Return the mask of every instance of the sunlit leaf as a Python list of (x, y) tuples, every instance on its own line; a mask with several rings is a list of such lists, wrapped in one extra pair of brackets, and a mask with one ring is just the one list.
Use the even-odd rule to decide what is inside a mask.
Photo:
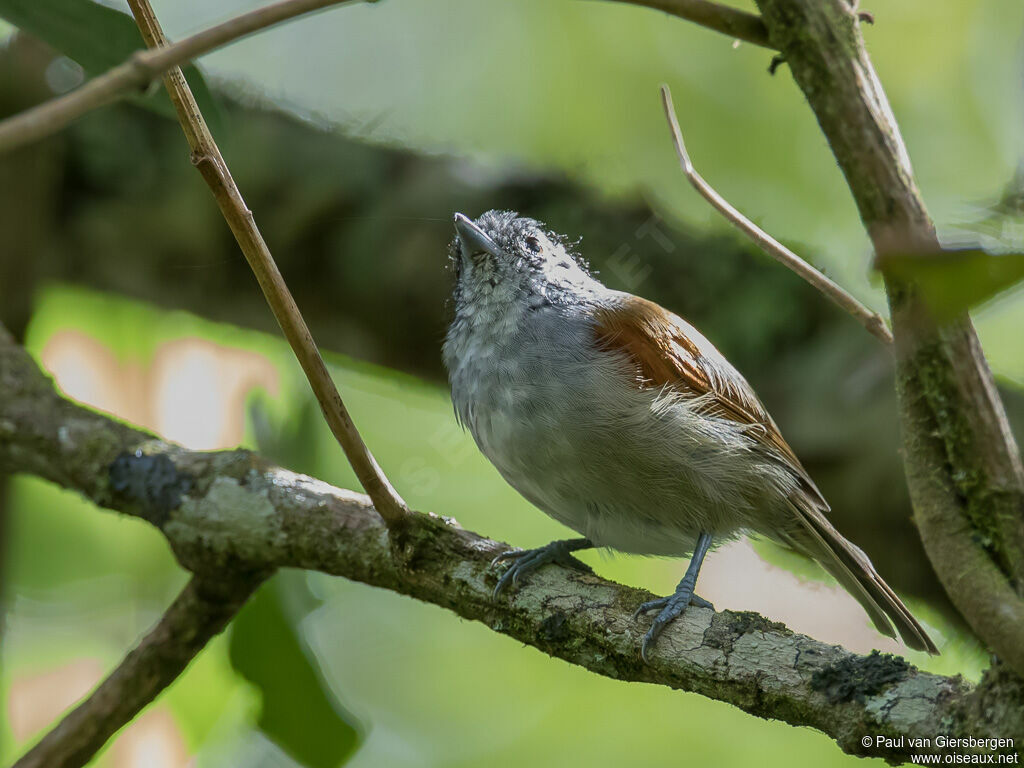
[(360, 740), (358, 722), (336, 700), (326, 683), (315, 659), (296, 627), (298, 619), (317, 606), (318, 602), (305, 584), (303, 576), (297, 573), (281, 573), (263, 586), (233, 621), (230, 640), (230, 659), (235, 670), (260, 690), (263, 705), (257, 725), (263, 733), (294, 759), (308, 768), (335, 768), (345, 763), (355, 750)]
[(891, 277), (916, 284), (933, 311), (940, 317), (949, 318), (986, 301), (1024, 279), (1024, 253), (995, 254), (979, 249), (958, 249), (929, 254), (890, 254), (879, 258), (878, 269)]
[[(87, 76), (94, 77), (122, 63), (136, 50), (145, 46), (132, 16), (90, 0), (0, 0), (0, 17), (22, 30), (44, 41), (80, 65)], [(222, 113), (203, 76), (195, 66), (184, 68), (184, 74), (202, 112), (214, 133), (221, 133)], [(172, 105), (163, 88), (155, 88), (148, 92), (132, 96), (132, 101), (169, 117), (176, 116)]]

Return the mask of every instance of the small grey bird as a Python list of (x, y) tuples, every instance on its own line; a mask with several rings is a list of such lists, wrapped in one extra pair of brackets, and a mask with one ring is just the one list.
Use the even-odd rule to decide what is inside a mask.
[(494, 594), (549, 561), (586, 569), (570, 552), (597, 546), (643, 555), (690, 556), (689, 566), (673, 595), (640, 605), (637, 614), (659, 610), (640, 647), (644, 658), (664, 627), (691, 605), (712, 606), (693, 593), (701, 564), (710, 547), (746, 533), (759, 534), (814, 559), (860, 602), (881, 634), (896, 637), (892, 625), (910, 648), (939, 653), (930, 638), (859, 548), (844, 538), (826, 519), (830, 508), (748, 383), (705, 337), (680, 317), (645, 299), (604, 287), (566, 247), (563, 239), (538, 222), (513, 212), (489, 211), (475, 221), (456, 213), (451, 257), (455, 266), (454, 315), (443, 348), (457, 419), (469, 429), (480, 449), (519, 494), (584, 538), (557, 541), (537, 549), (504, 553), (496, 560), (512, 562), (498, 582)]

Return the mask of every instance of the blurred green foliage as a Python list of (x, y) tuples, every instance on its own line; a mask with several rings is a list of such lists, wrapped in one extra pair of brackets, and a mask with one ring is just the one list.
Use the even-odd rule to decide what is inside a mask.
[(309, 591), (302, 572), (279, 573), (262, 587), (232, 622), (230, 632), (230, 658), (233, 669), (260, 690), (261, 708), (256, 724), (260, 730), (301, 764), (310, 768), (334, 768), (343, 764), (357, 747), (359, 735), (354, 717), (343, 709), (333, 697), (298, 629), (302, 619), (320, 603)]
[(887, 254), (879, 265), (881, 270), (892, 277), (918, 285), (931, 309), (941, 318), (950, 319), (1008, 289), (1024, 279), (1024, 253), (993, 254), (977, 248), (944, 251), (940, 253), (911, 255), (901, 254)]

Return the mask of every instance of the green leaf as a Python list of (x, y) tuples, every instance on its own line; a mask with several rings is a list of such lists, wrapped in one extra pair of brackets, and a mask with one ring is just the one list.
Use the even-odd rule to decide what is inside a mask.
[(301, 572), (281, 572), (259, 590), (233, 621), (229, 645), (231, 662), (236, 671), (260, 690), (263, 705), (257, 725), (262, 732), (295, 760), (310, 768), (335, 768), (346, 762), (358, 746), (360, 735), (359, 722), (334, 697), (324, 679), (314, 656), (296, 627), (300, 618), (320, 604), (309, 590)]
[(941, 318), (951, 318), (989, 299), (1024, 279), (1024, 253), (993, 254), (975, 247), (927, 254), (889, 254), (879, 258), (877, 266), (885, 274), (896, 279), (916, 284), (933, 312)]
[[(0, 16), (18, 28), (42, 40), (79, 64), (89, 77), (95, 77), (124, 62), (136, 50), (144, 47), (144, 43), (132, 16), (90, 0), (0, 0)], [(215, 134), (221, 133), (224, 117), (204, 78), (196, 67), (188, 66), (183, 69), (187, 81), (206, 120)], [(163, 87), (130, 97), (133, 102), (171, 118), (175, 118), (175, 111)]]

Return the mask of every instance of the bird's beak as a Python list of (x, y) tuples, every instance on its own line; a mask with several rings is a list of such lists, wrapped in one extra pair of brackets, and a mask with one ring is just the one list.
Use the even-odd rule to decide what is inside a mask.
[(459, 240), (466, 255), (470, 256), (481, 253), (486, 253), (497, 256), (501, 253), (500, 247), (470, 219), (461, 213), (456, 213), (453, 218), (454, 226)]

